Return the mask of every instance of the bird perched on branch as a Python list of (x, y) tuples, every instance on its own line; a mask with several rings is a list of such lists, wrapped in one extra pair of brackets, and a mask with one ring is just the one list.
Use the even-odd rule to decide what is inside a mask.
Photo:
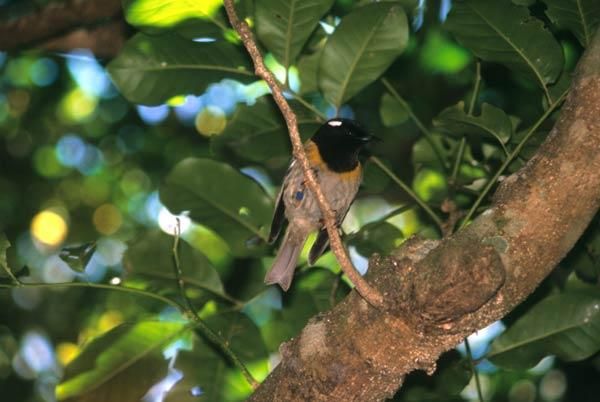
[[(280, 248), (273, 264), (265, 278), (265, 284), (278, 284), (286, 292), (290, 287), (299, 255), (308, 236), (312, 232), (319, 230), (317, 237), (309, 253), (309, 264), (313, 264), (325, 251), (330, 242), (316, 198), (308, 188), (300, 164), (294, 159), (291, 163), (286, 174), (278, 197), (268, 242), (273, 243), (279, 236), (285, 223), (289, 222)], [(356, 195), (362, 178), (362, 168), (359, 158), (359, 153), (374, 137), (368, 133), (356, 122), (349, 119), (335, 118), (324, 123), (304, 146), (309, 163), (326, 199), (335, 214), (337, 227), (339, 227)]]

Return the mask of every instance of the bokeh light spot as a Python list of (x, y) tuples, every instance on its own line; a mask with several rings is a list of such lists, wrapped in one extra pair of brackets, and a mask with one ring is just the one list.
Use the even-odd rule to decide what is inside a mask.
[(79, 136), (72, 134), (67, 134), (58, 141), (56, 145), (56, 157), (64, 166), (73, 167), (78, 166), (83, 160), (85, 156), (85, 143)]
[(225, 129), (227, 122), (224, 111), (217, 107), (213, 106), (208, 106), (201, 111), (196, 117), (195, 126), (198, 132), (202, 135), (207, 137), (220, 134)]
[(29, 73), (32, 81), (35, 85), (42, 87), (48, 86), (53, 83), (57, 79), (59, 71), (57, 64), (52, 59), (46, 58), (40, 58), (33, 63), (30, 67)]
[(107, 332), (120, 324), (124, 321), (123, 315), (118, 311), (114, 310), (110, 310), (106, 312), (99, 318), (97, 326), (99, 331), (103, 333)]
[(447, 191), (447, 184), (445, 176), (437, 171), (430, 169), (423, 169), (416, 174), (413, 183), (413, 187), (416, 192), (424, 201), (441, 200), (445, 195)]
[(435, 73), (436, 72), (448, 74), (454, 74), (459, 72), (465, 68), (471, 61), (471, 57), (468, 51), (450, 40), (438, 31), (430, 30), (427, 35), (422, 50), (420, 60), (425, 69)]
[(138, 105), (136, 107), (138, 114), (143, 121), (147, 124), (152, 125), (157, 125), (162, 122), (168, 117), (169, 113), (169, 107), (163, 104), (163, 105), (154, 106), (150, 106)]
[(66, 122), (73, 123), (77, 123), (86, 121), (91, 118), (97, 106), (98, 102), (97, 98), (91, 96), (87, 94), (79, 88), (75, 88), (66, 94), (66, 95), (62, 100), (60, 104), (60, 115)]
[(67, 224), (64, 218), (57, 213), (50, 210), (44, 210), (33, 217), (31, 224), (31, 233), (35, 239), (44, 244), (51, 246), (57, 246), (61, 244), (66, 237), (68, 230)]
[(103, 204), (96, 209), (93, 214), (93, 222), (95, 227), (98, 232), (105, 235), (109, 235), (114, 233), (121, 227), (123, 220), (122, 216), (120, 212), (117, 207), (112, 204)]

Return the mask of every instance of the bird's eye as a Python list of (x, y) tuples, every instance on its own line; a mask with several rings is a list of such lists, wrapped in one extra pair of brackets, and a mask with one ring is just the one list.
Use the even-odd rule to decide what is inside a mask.
[(330, 126), (334, 127), (338, 127), (342, 125), (343, 124), (342, 121), (338, 120), (330, 120), (327, 124)]

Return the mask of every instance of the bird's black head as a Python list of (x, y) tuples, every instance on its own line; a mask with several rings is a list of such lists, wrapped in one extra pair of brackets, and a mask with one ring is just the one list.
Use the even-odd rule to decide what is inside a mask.
[(363, 147), (373, 139), (373, 136), (370, 134), (355, 121), (343, 118), (335, 118), (329, 120), (320, 127), (317, 132), (313, 135), (312, 140), (317, 146), (321, 157), (330, 169), (337, 172), (344, 172), (352, 170), (358, 165), (358, 154)]

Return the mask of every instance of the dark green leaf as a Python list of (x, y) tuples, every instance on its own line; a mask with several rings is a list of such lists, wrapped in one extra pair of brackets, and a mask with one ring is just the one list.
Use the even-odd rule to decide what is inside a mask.
[[(184, 377), (173, 388), (167, 395), (165, 402), (241, 401), (248, 397), (252, 390), (245, 380), (236, 378), (237, 370), (233, 368), (222, 354), (214, 346), (198, 336), (195, 336), (192, 351), (179, 351), (175, 365), (175, 368), (183, 373)], [(251, 371), (256, 376), (266, 374), (268, 353), (257, 327), (245, 316), (239, 313), (227, 313), (209, 317), (205, 323), (214, 331), (218, 333), (224, 341)], [(194, 388), (202, 393), (200, 397), (194, 397), (191, 392)]]
[[(114, 381), (118, 382), (124, 371), (133, 366), (137, 366), (139, 387), (129, 384), (129, 388), (136, 391), (129, 397), (121, 396), (119, 400), (125, 402), (134, 401), (133, 394), (138, 396), (138, 400), (147, 391), (147, 387), (160, 378), (160, 372), (152, 373), (156, 378), (148, 380), (145, 376), (140, 376), (139, 369), (150, 363), (147, 358), (154, 358), (154, 363), (164, 361), (160, 354), (160, 350), (186, 331), (185, 323), (150, 321), (145, 321), (134, 324), (123, 324), (96, 338), (86, 345), (83, 350), (66, 368), (64, 377), (56, 389), (57, 399), (62, 400), (86, 394), (93, 394), (102, 385)], [(86, 397), (86, 400), (103, 400), (92, 397)], [(108, 391), (104, 388), (103, 395)]]
[(320, 62), (319, 75), (319, 85), (328, 101), (338, 107), (380, 76), (389, 66), (404, 50), (408, 41), (408, 22), (404, 11), (401, 6), (395, 3), (383, 2), (368, 5), (355, 10), (343, 18), (339, 25), (326, 43)]
[(259, 254), (266, 248), (256, 242), (265, 236), (266, 227), (272, 216), (272, 203), (261, 187), (251, 179), (226, 164), (208, 159), (187, 158), (177, 164), (167, 177), (165, 183), (160, 189), (160, 199), (172, 213), (178, 214), (188, 210), (193, 220), (212, 229), (226, 241), (235, 256), (246, 256)]
[(96, 242), (91, 242), (76, 246), (65, 247), (60, 251), (59, 256), (70, 268), (77, 272), (84, 272), (87, 265), (91, 259), (96, 249)]
[(595, 287), (588, 290), (575, 292), (567, 292), (549, 297), (543, 300), (521, 317), (499, 337), (492, 344), (491, 353), (487, 356), (494, 363), (503, 367), (524, 369), (534, 366), (544, 356), (552, 354), (566, 361), (577, 361), (587, 358), (600, 350), (600, 291)]
[(525, 74), (533, 79), (547, 92), (547, 85), (556, 81), (562, 70), (564, 62), (563, 52), (558, 42), (548, 30), (544, 28), (542, 21), (536, 19), (531, 16), (527, 8), (515, 5), (506, 0), (467, 0), (455, 2), (446, 22), (447, 29), (452, 32), (459, 42), (470, 49), (483, 60), (501, 63), (514, 71)]
[(398, 125), (403, 123), (407, 121), (410, 116), (404, 105), (397, 101), (393, 96), (386, 92), (382, 95), (379, 111), (380, 116), (383, 124), (387, 127)]
[(477, 116), (468, 115), (464, 110), (464, 102), (460, 101), (457, 105), (446, 108), (433, 120), (433, 125), (442, 132), (457, 138), (464, 136), (471, 136), (477, 138), (485, 138), (497, 140), (502, 146), (509, 141), (513, 133), (512, 123), (508, 115), (503, 110), (483, 102), (481, 109), (481, 114)]
[(8, 267), (7, 256), (7, 251), (11, 244), (8, 240), (4, 232), (0, 232), (0, 277), (4, 277), (8, 276), (7, 272), (10, 268)]
[(583, 47), (588, 46), (594, 33), (600, 22), (600, 2), (597, 0), (543, 0), (547, 7), (545, 12), (549, 18), (558, 28), (571, 31), (577, 38)]
[(220, 41), (209, 43), (197, 43), (183, 38), (176, 34), (150, 35), (139, 33), (126, 43), (124, 48), (108, 66), (108, 70), (116, 86), (125, 97), (133, 103), (156, 104), (161, 103), (176, 95), (197, 94), (203, 92), (210, 83), (229, 78), (244, 82), (249, 82), (255, 79), (248, 59), (241, 49), (225, 41)]
[(350, 235), (349, 244), (355, 246), (361, 255), (368, 257), (375, 253), (386, 255), (400, 244), (404, 237), (401, 231), (396, 226), (384, 221), (378, 221), (363, 226), (357, 233)]
[(318, 91), (318, 71), (320, 60), (322, 53), (319, 51), (312, 54), (300, 57), (298, 61), (298, 71), (300, 83), (300, 94), (304, 94)]
[[(143, 238), (136, 240), (127, 250), (123, 259), (128, 278), (157, 282), (161, 288), (177, 288), (174, 271), (173, 238), (157, 230), (145, 234)], [(189, 297), (194, 299), (198, 290), (206, 290), (214, 294), (222, 295), (224, 290), (219, 276), (206, 257), (199, 251), (191, 247), (187, 242), (180, 240), (178, 252), (182, 277), (187, 286)]]
[(294, 63), (296, 58), (318, 23), (320, 19), (331, 7), (335, 0), (256, 0), (255, 7), (256, 29), (258, 37), (281, 64), (287, 68)]
[[(270, 98), (261, 97), (254, 106), (241, 105), (236, 110), (223, 133), (212, 138), (211, 144), (212, 150), (218, 154), (223, 147), (230, 149), (239, 157), (249, 161), (256, 162), (270, 166), (280, 166), (288, 163), (291, 155), (291, 147), (286, 124), (279, 110)], [(289, 103), (297, 113), (298, 126), (303, 139), (309, 138), (321, 124), (316, 116), (295, 102)]]

